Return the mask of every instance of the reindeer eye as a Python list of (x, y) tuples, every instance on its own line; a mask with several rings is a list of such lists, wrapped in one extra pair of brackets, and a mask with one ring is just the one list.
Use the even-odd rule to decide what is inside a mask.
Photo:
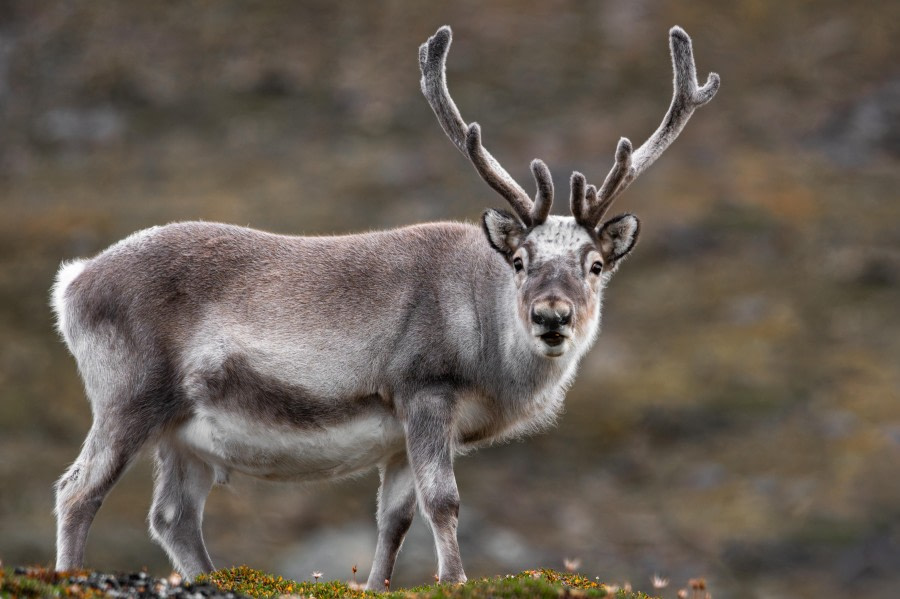
[(592, 265), (590, 271), (591, 273), (595, 275), (599, 275), (602, 271), (603, 266), (602, 262), (598, 261), (595, 261)]
[(520, 257), (516, 257), (513, 261), (513, 265), (516, 272), (520, 272), (522, 271), (524, 267), (522, 259)]

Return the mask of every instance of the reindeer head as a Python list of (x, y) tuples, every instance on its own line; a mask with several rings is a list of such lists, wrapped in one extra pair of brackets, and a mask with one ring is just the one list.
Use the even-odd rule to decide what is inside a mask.
[(615, 163), (600, 188), (587, 184), (584, 176), (576, 171), (571, 177), (570, 209), (572, 217), (549, 216), (553, 198), (553, 183), (548, 167), (540, 160), (532, 160), (531, 167), (538, 193), (533, 201), (483, 146), (478, 123), (466, 124), (451, 97), (446, 82), (445, 68), (452, 37), (450, 27), (443, 26), (419, 48), (422, 90), (446, 134), (473, 165), (485, 181), (509, 202), (513, 212), (489, 209), (483, 214), (482, 224), (490, 245), (504, 257), (512, 270), (518, 295), (517, 307), (521, 322), (538, 352), (551, 357), (557, 357), (593, 338), (599, 316), (603, 286), (638, 240), (640, 221), (632, 214), (623, 214), (605, 221), (604, 217), (613, 202), (677, 137), (695, 109), (712, 99), (719, 87), (719, 76), (712, 72), (704, 86), (698, 86), (690, 39), (677, 25), (670, 30), (670, 48), (675, 76), (673, 100), (659, 128), (635, 151), (627, 138), (620, 139), (615, 154)]

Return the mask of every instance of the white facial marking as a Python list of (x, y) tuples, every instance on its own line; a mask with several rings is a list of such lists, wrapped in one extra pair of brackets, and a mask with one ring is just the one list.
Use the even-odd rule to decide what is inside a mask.
[(551, 215), (545, 223), (534, 228), (527, 237), (528, 241), (534, 244), (536, 259), (541, 261), (563, 256), (571, 252), (576, 252), (586, 244), (593, 244), (593, 241), (586, 230), (575, 222), (574, 218)]
[[(599, 321), (603, 287), (609, 276), (605, 272), (599, 277), (589, 272), (593, 261), (602, 259), (591, 233), (575, 221), (573, 217), (550, 216), (546, 222), (530, 231), (526, 241), (528, 252), (523, 247), (514, 255), (529, 259), (539, 267), (550, 266), (542, 272), (554, 277), (566, 273), (580, 282), (583, 288), (575, 292), (575, 296), (562, 299), (572, 302), (575, 314), (572, 325), (553, 329), (564, 337), (549, 343), (542, 336), (549, 331), (543, 325), (530, 322), (530, 312), (537, 297), (519, 294), (517, 311), (521, 323), (515, 335), (508, 335), (503, 338), (503, 347), (508, 351), (516, 344), (523, 343), (538, 355), (558, 360), (566, 356), (574, 356), (576, 360), (591, 346), (596, 336)], [(535, 273), (526, 267), (515, 278), (517, 289), (524, 289), (529, 279)], [(593, 248), (586, 255), (585, 248)], [(527, 334), (523, 337), (519, 336), (523, 332)]]

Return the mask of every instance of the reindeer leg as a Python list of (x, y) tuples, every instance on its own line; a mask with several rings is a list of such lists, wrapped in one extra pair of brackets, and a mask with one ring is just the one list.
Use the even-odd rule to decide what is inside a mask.
[(378, 505), (378, 539), (375, 557), (367, 585), (367, 589), (380, 590), (385, 588), (385, 581), (391, 578), (396, 558), (413, 519), (416, 502), (415, 486), (412, 472), (405, 454), (393, 458), (380, 468), (381, 482)]
[(460, 500), (453, 468), (453, 447), (452, 408), (454, 400), (452, 390), (445, 388), (432, 388), (418, 392), (406, 408), (407, 455), (413, 472), (418, 503), (423, 514), (431, 526), (435, 540), (439, 565), (439, 582), (466, 582), (457, 539), (457, 529)]
[(99, 416), (95, 420), (77, 459), (56, 484), (57, 550), (56, 571), (68, 571), (82, 568), (87, 537), (93, 520), (105, 497), (121, 476), (147, 439), (147, 432), (138, 430), (126, 438), (119, 434), (121, 423), (117, 418)]
[(214, 567), (206, 550), (201, 531), (202, 517), (206, 499), (214, 482), (214, 471), (209, 465), (182, 449), (164, 440), (159, 445), (156, 462), (157, 469), (154, 487), (154, 496), (149, 518), (151, 535), (166, 551), (176, 569), (187, 579), (192, 579), (201, 573), (212, 571)]

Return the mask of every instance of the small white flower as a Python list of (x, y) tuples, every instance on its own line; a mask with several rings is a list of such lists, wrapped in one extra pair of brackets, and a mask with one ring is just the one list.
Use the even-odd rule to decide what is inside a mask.
[(312, 575), (316, 582), (317, 582), (319, 578), (323, 576), (323, 573), (320, 571), (315, 571), (311, 573), (313, 574)]
[(581, 565), (581, 559), (577, 558), (564, 558), (564, 564), (566, 571), (574, 573)]
[(669, 584), (669, 579), (660, 577), (659, 575), (654, 574), (651, 580), (652, 584), (655, 589), (659, 589), (666, 588)]

